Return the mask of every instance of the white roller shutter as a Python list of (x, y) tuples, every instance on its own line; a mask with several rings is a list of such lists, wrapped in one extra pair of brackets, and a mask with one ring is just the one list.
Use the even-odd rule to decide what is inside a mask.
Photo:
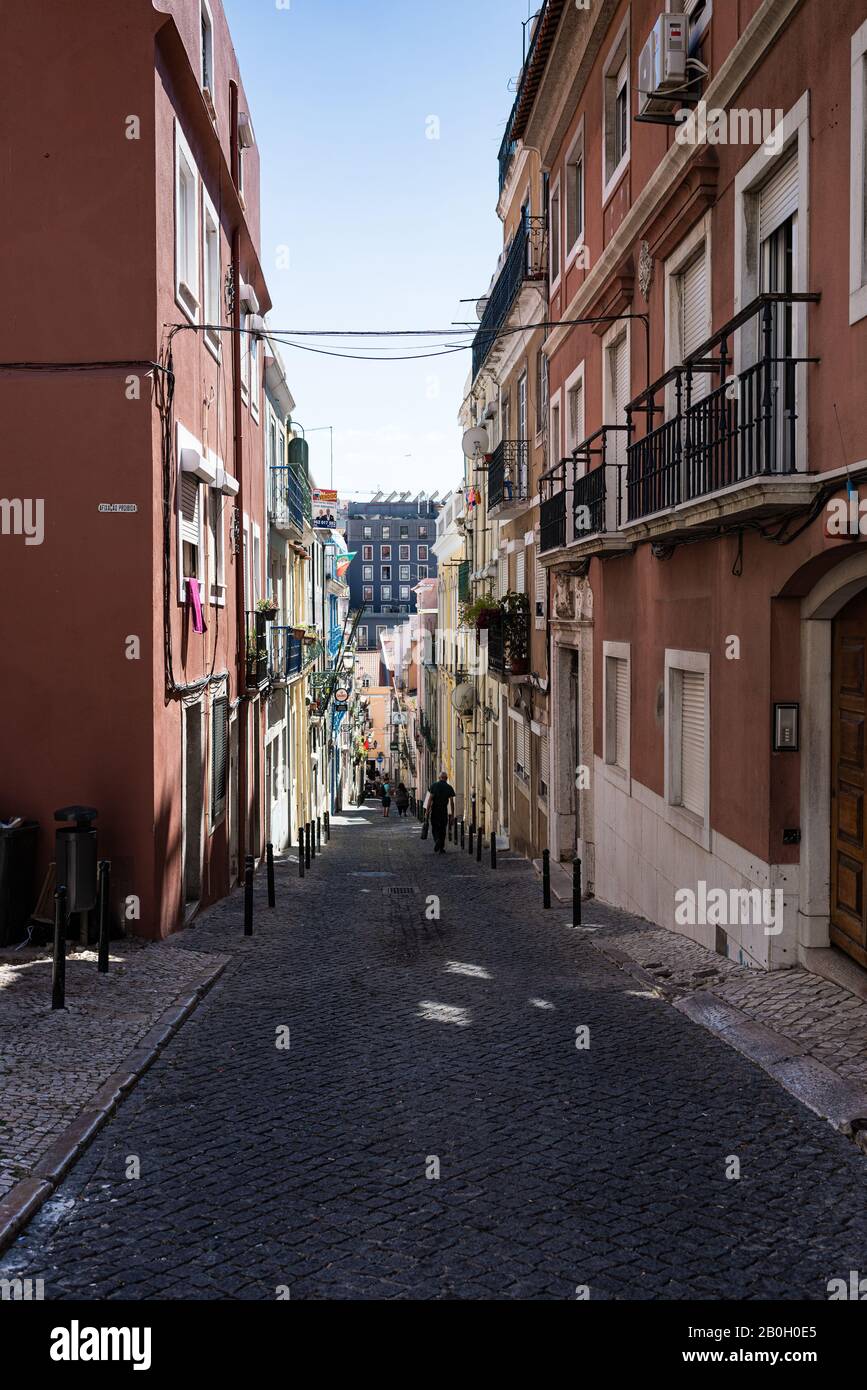
[(628, 757), (629, 719), (629, 666), (626, 659), (618, 658), (614, 660), (615, 670), (615, 761), (618, 767), (626, 769)]
[(759, 243), (763, 242), (798, 210), (798, 159), (795, 153), (762, 188), (759, 193)]
[(200, 511), (199, 504), (200, 490), (199, 481), (193, 473), (181, 472), (179, 479), (179, 521), (181, 546), (185, 543), (198, 547), (200, 542)]
[(526, 551), (522, 549), (516, 553), (516, 593), (526, 593)]
[(703, 672), (682, 671), (681, 676), (681, 803), (687, 809), (703, 819), (705, 812), (706, 719), (705, 676)]
[(498, 590), (500, 598), (508, 592), (508, 572), (509, 568), (507, 555), (504, 554), (500, 556), (498, 564)]
[[(627, 339), (625, 335), (608, 350), (608, 361), (612, 418), (605, 423), (621, 426), (626, 425), (625, 408), (629, 401), (629, 367), (627, 357)], [(626, 460), (626, 432), (619, 430), (608, 438), (608, 462), (622, 465)]]
[(570, 450), (584, 442), (584, 416), (583, 383), (579, 383), (569, 391), (568, 399)]
[(214, 699), (212, 709), (211, 748), (211, 827), (215, 826), (224, 815), (226, 804), (227, 755), (228, 727), (228, 700), (226, 696), (220, 696)]
[(679, 276), (680, 304), (680, 341), (682, 357), (688, 357), (707, 337), (707, 259), (704, 246), (701, 253)]
[(529, 741), (527, 724), (522, 720), (512, 720), (515, 771), (523, 780), (527, 779), (529, 772)]
[(547, 798), (550, 782), (550, 759), (549, 740), (547, 730), (539, 738), (539, 795)]
[(538, 548), (537, 544), (535, 556), (534, 583), (535, 587), (534, 591), (535, 611), (537, 617), (545, 617), (547, 613), (547, 573), (540, 561)]

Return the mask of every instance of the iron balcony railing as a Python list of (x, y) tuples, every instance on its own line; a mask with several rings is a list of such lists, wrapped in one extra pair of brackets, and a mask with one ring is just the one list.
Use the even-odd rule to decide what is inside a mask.
[(270, 469), (269, 511), (277, 527), (290, 524), (296, 527), (300, 534), (303, 530), (305, 522), (312, 522), (312, 495), (309, 481), (301, 469), (293, 465), (277, 465)]
[(524, 282), (542, 280), (546, 273), (546, 219), (542, 217), (531, 217), (524, 215), (513, 239), (500, 272), (489, 297), (473, 345), (473, 378), (475, 378), (492, 350), (498, 335)]
[(524, 440), (507, 440), (501, 442), (495, 450), (488, 468), (488, 504), (489, 508), (527, 500), (529, 484), (529, 443)]
[[(624, 456), (627, 452), (633, 426), (629, 425), (604, 425), (580, 445), (573, 453), (572, 516), (572, 540), (576, 542), (593, 536), (618, 530), (622, 520), (622, 475), (627, 464), (619, 462), (617, 454), (621, 440)], [(609, 442), (609, 436), (613, 436), (613, 443)]]
[[(646, 415), (647, 431), (629, 445), (626, 495), (628, 521), (635, 521), (755, 477), (793, 474), (799, 468), (797, 428), (799, 396), (798, 368), (819, 359), (795, 355), (798, 306), (818, 302), (819, 294), (774, 293), (761, 295), (688, 357), (631, 402), (628, 413)], [(736, 343), (742, 369), (734, 373)], [(656, 425), (655, 420), (668, 406), (669, 417)]]
[(458, 598), (459, 602), (465, 602), (469, 600), (471, 595), (470, 561), (460, 561), (458, 568)]
[(566, 474), (567, 460), (562, 460), (540, 478), (540, 552), (543, 553), (564, 547), (566, 543), (566, 523), (567, 509)]
[(246, 612), (246, 682), (249, 689), (257, 688), (267, 682), (269, 677), (269, 659), (268, 624), (265, 615), (255, 610)]
[(499, 611), (490, 615), (487, 630), (487, 652), (488, 670), (499, 673), (505, 673), (507, 665), (504, 615)]
[(523, 94), (524, 77), (528, 72), (534, 58), (540, 35), (543, 31), (543, 20), (551, 0), (542, 0), (528, 50), (525, 57), (515, 99), (506, 127), (498, 156), (499, 168), (499, 190), (501, 194), (505, 185), (512, 159), (517, 149), (517, 141), (513, 135)]
[(303, 642), (290, 627), (281, 626), (271, 623), (269, 627), (268, 638), (270, 677), (275, 681), (287, 681), (300, 674), (304, 666)]

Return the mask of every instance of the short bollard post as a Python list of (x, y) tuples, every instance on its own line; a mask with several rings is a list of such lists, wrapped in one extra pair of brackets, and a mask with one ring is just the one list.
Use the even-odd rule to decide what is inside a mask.
[(110, 894), (110, 863), (106, 860), (99, 862), (98, 873), (98, 922), (99, 926), (98, 949), (98, 973), (107, 974), (109, 969), (109, 933), (110, 927), (109, 916)]
[(312, 820), (309, 825), (308, 835), (310, 846), (311, 859), (315, 860), (317, 851), (316, 846), (316, 822)]
[(303, 828), (300, 828), (298, 838), (298, 863), (299, 877), (303, 879), (305, 872), (304, 839), (304, 835)]
[(60, 887), (55, 893), (54, 945), (52, 979), (52, 1010), (65, 1008), (66, 933), (68, 916), (67, 904), (68, 900), (66, 887)]
[(550, 856), (550, 850), (544, 849), (542, 857), (543, 899), (543, 906), (546, 910), (551, 908)]
[(573, 862), (573, 926), (581, 925), (582, 915), (582, 863), (580, 858), (576, 857)]
[(244, 936), (253, 936), (253, 890), (254, 860), (252, 856), (246, 856), (245, 863), (244, 906)]
[(322, 820), (321, 816), (317, 816), (316, 825), (316, 837), (317, 851), (321, 853), (322, 843)]
[(326, 842), (330, 842), (330, 814), (327, 810), (324, 816), (325, 830)]
[(463, 817), (460, 822), (460, 848), (463, 850), (465, 847), (465, 823)]
[(275, 893), (274, 860), (273, 845), (270, 841), (266, 846), (267, 866), (267, 878), (268, 904), (269, 908), (274, 908), (276, 901)]
[(482, 822), (478, 828), (477, 836), (476, 857), (477, 862), (481, 862), (484, 834), (484, 825)]
[(311, 866), (310, 828), (310, 824), (306, 822), (304, 831), (305, 847), (305, 865), (308, 870)]
[(469, 827), (468, 844), (468, 854), (472, 856), (474, 848), (474, 827), (472, 822)]
[(497, 856), (496, 833), (492, 831), (490, 845), (491, 865), (492, 869), (497, 869)]

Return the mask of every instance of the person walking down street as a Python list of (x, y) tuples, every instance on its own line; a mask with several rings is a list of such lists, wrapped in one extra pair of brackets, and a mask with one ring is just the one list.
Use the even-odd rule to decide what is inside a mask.
[(390, 782), (386, 780), (382, 785), (381, 797), (384, 817), (388, 818), (390, 814), (391, 798), (391, 786)]
[(397, 788), (395, 798), (395, 803), (400, 817), (405, 817), (409, 806), (409, 794), (403, 782), (400, 782)]
[(429, 817), (434, 839), (434, 852), (445, 853), (445, 842), (449, 819), (454, 812), (454, 801), (456, 794), (449, 782), (447, 772), (442, 771), (438, 780), (430, 786), (425, 801), (424, 808)]

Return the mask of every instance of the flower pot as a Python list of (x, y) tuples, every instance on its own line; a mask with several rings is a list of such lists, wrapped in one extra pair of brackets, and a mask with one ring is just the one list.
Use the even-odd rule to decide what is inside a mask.
[(272, 622), (278, 617), (278, 610), (276, 609), (260, 610), (261, 616), (263, 616), (266, 622)]

